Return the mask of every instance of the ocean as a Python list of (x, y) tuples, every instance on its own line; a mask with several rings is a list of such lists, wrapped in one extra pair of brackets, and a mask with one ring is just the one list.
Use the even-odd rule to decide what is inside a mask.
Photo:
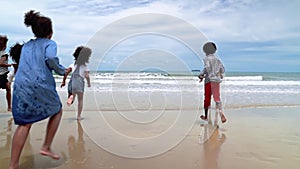
[[(85, 90), (94, 94), (95, 101), (99, 109), (110, 110), (157, 110), (164, 109), (168, 110), (187, 109), (202, 109), (203, 103), (203, 82), (199, 83), (197, 76), (198, 72), (178, 73), (169, 74), (162, 72), (92, 72), (91, 77), (92, 87)], [(224, 109), (233, 108), (258, 107), (289, 106), (300, 106), (300, 73), (252, 72), (227, 72), (221, 85), (221, 95)], [(57, 90), (61, 92), (66, 91), (66, 87), (60, 88), (61, 77), (56, 76), (57, 86)], [(94, 110), (92, 103), (88, 107)]]
[[(199, 82), (197, 75), (200, 72), (182, 72), (170, 74), (162, 72), (92, 72), (90, 75), (92, 84), (92, 88), (85, 87), (84, 110), (103, 110), (107, 111), (124, 110), (137, 110), (141, 111), (164, 110), (202, 110), (203, 104), (203, 93), (204, 84)], [(258, 107), (269, 107), (284, 106), (291, 107), (300, 105), (300, 73), (252, 72), (227, 72), (221, 85), (221, 97), (224, 109)], [(67, 87), (60, 88), (60, 85), (62, 80), (61, 76), (54, 75), (57, 83), (57, 90), (61, 96), (62, 103), (65, 103), (67, 95)], [(5, 112), (7, 107), (5, 97), (5, 90), (0, 90), (1, 101), (0, 106), (0, 112)], [(64, 105), (64, 109), (71, 110), (71, 109)], [(212, 101), (212, 108), (214, 107)]]

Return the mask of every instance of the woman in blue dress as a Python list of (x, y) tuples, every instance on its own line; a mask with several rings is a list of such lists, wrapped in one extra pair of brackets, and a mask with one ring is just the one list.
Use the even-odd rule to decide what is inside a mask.
[(53, 32), (51, 19), (47, 17), (41, 16), (39, 12), (31, 10), (25, 14), (24, 22), (26, 26), (31, 27), (36, 38), (28, 41), (22, 48), (18, 70), (15, 77), (13, 97), (12, 111), (15, 122), (18, 126), (14, 134), (11, 153), (10, 169), (18, 168), (20, 156), (25, 142), (33, 123), (43, 120), (50, 117), (47, 126), (45, 140), (40, 150), (40, 154), (59, 160), (60, 156), (52, 152), (51, 147), (52, 142), (58, 128), (62, 114), (62, 105), (60, 99), (56, 90), (56, 86), (54, 78), (52, 74), (53, 71), (60, 75), (64, 75), (72, 70), (67, 69), (59, 64), (59, 60), (57, 56), (57, 44), (51, 39)]

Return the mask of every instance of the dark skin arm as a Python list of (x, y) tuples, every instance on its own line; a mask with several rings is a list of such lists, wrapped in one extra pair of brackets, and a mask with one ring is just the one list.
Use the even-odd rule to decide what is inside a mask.
[(198, 78), (200, 79), (199, 82), (200, 84), (202, 82), (205, 77), (204, 75), (199, 75)]
[(65, 82), (67, 77), (72, 70), (72, 68), (70, 67), (66, 69), (66, 72), (63, 78), (63, 79), (62, 83), (60, 87), (64, 87), (65, 86)]

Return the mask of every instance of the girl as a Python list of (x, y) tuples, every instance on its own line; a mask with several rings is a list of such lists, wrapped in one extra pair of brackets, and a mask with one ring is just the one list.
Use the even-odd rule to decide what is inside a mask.
[(39, 12), (31, 10), (25, 14), (24, 22), (26, 26), (31, 28), (36, 38), (30, 40), (23, 45), (22, 49), (17, 73), (16, 73), (14, 86), (12, 110), (14, 121), (18, 126), (14, 134), (11, 153), (10, 169), (15, 169), (19, 167), (19, 162), (20, 156), (31, 127), (33, 123), (43, 120), (50, 117), (48, 123), (44, 142), (40, 150), (40, 154), (50, 157), (57, 160), (61, 157), (60, 156), (52, 152), (51, 147), (52, 142), (58, 128), (62, 114), (62, 105), (56, 89), (54, 78), (51, 71), (54, 71), (61, 76), (69, 73), (70, 69), (66, 69), (61, 65), (59, 64), (59, 60), (57, 56), (57, 46), (55, 42), (51, 40), (53, 32), (51, 19), (47, 17), (41, 16)]
[(15, 45), (11, 47), (9, 52), (11, 57), (12, 57), (12, 60), (17, 64), (13, 64), (14, 70), (14, 74), (17, 72), (18, 66), (20, 59), (21, 52), (23, 45), (22, 43), (22, 45), (18, 43), (15, 44)]
[[(92, 52), (90, 48), (82, 46), (78, 46), (80, 47), (77, 47), (73, 55), (75, 59), (75, 63), (71, 64), (69, 68), (73, 70), (72, 75), (70, 81), (68, 85), (68, 96), (67, 105), (70, 106), (73, 102), (77, 94), (78, 98), (78, 107), (77, 120), (81, 120), (81, 115), (83, 107), (84, 84), (84, 78), (88, 79), (87, 80), (88, 87), (91, 87), (89, 75), (89, 71), (87, 65)], [(61, 87), (65, 86), (65, 82), (67, 75), (65, 75)]]
[(18, 43), (15, 44), (15, 45), (11, 47), (9, 52), (12, 59), (15, 63), (16, 64), (12, 64), (13, 68), (14, 69), (10, 71), (8, 75), (8, 78), (9, 86), (11, 86), (11, 84), (15, 75), (17, 71), (20, 58), (21, 51), (23, 46), (23, 43), (22, 45)]

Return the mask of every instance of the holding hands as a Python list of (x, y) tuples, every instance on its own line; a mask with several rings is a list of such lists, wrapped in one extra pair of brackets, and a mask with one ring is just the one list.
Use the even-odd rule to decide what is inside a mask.
[(65, 86), (65, 82), (68, 75), (72, 70), (72, 68), (70, 67), (66, 69), (66, 73), (65, 73), (61, 86), (60, 85), (61, 88)]

